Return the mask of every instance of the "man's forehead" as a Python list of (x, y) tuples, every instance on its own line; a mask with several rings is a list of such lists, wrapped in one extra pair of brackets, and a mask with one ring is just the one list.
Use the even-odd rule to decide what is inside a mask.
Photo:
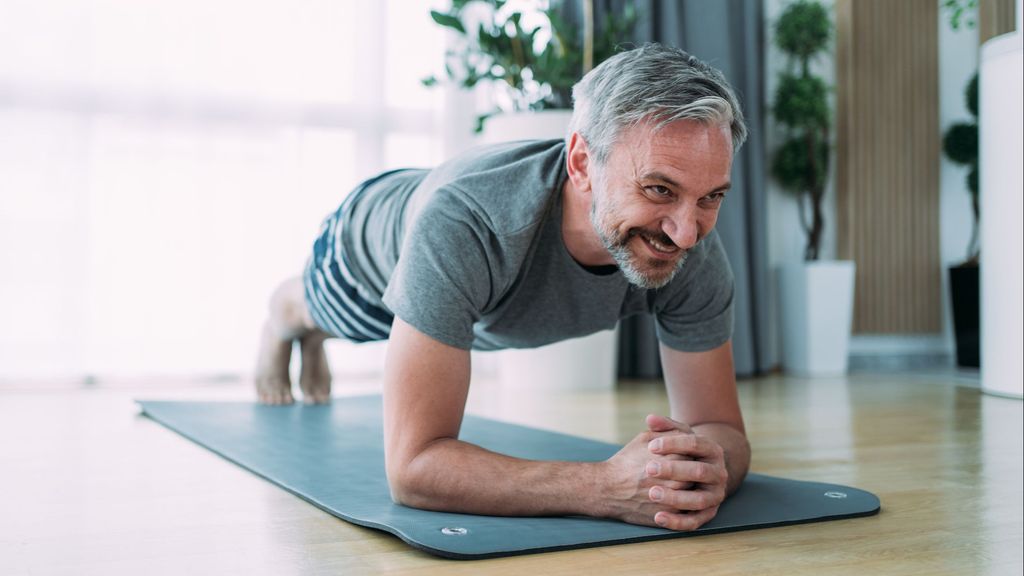
[(637, 177), (645, 176), (672, 182), (682, 178), (685, 173), (694, 170), (710, 170), (727, 179), (731, 168), (732, 147), (731, 136), (728, 125), (701, 122), (692, 120), (679, 120), (660, 128), (643, 124), (633, 126), (624, 132), (618, 142), (618, 150)]

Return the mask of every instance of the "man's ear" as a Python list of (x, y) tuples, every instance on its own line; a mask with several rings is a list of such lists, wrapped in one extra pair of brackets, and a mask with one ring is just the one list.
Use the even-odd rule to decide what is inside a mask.
[(570, 137), (567, 153), (567, 168), (568, 176), (574, 188), (582, 192), (590, 192), (592, 176), (591, 169), (592, 168), (589, 149), (585, 140), (578, 132), (574, 132)]

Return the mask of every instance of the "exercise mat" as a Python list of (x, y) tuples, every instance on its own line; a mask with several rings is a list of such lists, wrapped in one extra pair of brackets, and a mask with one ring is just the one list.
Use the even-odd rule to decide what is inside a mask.
[[(685, 533), (585, 517), (496, 517), (424, 511), (393, 504), (385, 477), (380, 396), (351, 398), (337, 397), (328, 405), (265, 406), (251, 403), (140, 401), (143, 412), (152, 419), (338, 517), (356, 524), (390, 532), (418, 549), (448, 558), (474, 559), (682, 537), (872, 515), (880, 509), (879, 499), (869, 492), (838, 485), (797, 481), (750, 473), (739, 491), (724, 503), (713, 520), (695, 532)], [(498, 452), (527, 459), (550, 460), (601, 461), (615, 453), (620, 446), (471, 416), (465, 417), (459, 438)]]

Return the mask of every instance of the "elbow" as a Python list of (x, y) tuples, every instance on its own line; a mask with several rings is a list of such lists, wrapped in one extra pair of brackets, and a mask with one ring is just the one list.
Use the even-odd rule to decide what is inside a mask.
[(391, 498), (397, 504), (414, 508), (429, 509), (434, 508), (429, 471), (427, 466), (428, 462), (423, 462), (422, 454), (409, 458), (395, 458), (387, 457), (386, 462), (386, 474)]
[(401, 470), (397, 470), (389, 466), (387, 472), (387, 478), (390, 495), (394, 503), (405, 506), (416, 507), (415, 503), (420, 499), (417, 497), (418, 487), (417, 483), (413, 477)]

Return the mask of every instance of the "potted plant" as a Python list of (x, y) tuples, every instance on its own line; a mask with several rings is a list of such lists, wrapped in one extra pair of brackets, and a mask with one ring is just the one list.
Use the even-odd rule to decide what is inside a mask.
[[(614, 54), (620, 42), (628, 41), (636, 22), (636, 12), (631, 4), (627, 4), (620, 16), (606, 18), (603, 28), (595, 34), (592, 0), (584, 0), (582, 31), (568, 24), (560, 13), (562, 3), (537, 0), (530, 2), (508, 2), (504, 0), (454, 0), (447, 12), (431, 11), (432, 20), (456, 33), (457, 45), (446, 52), (445, 79), (469, 90), (485, 82), (493, 87), (494, 107), (477, 117), (476, 132), (491, 131), (484, 137), (491, 141), (537, 137), (562, 137), (570, 116), (572, 86), (594, 66)], [(441, 80), (432, 75), (422, 81), (427, 86), (438, 85)], [(557, 111), (553, 113), (525, 116), (522, 112)]]
[(783, 189), (796, 196), (801, 224), (807, 238), (803, 263), (782, 266), (779, 276), (780, 302), (782, 323), (783, 365), (790, 371), (808, 374), (838, 374), (846, 372), (852, 311), (854, 263), (850, 261), (824, 261), (820, 259), (821, 243), (825, 222), (822, 205), (830, 173), (832, 113), (828, 101), (830, 87), (810, 69), (813, 61), (829, 54), (833, 27), (828, 9), (817, 1), (799, 0), (786, 7), (775, 24), (775, 43), (788, 59), (788, 66), (779, 73), (772, 112), (783, 137), (772, 158), (771, 174)]
[(966, 260), (949, 268), (949, 279), (956, 347), (957, 364), (966, 367), (980, 367), (980, 318), (979, 215), (979, 140), (978, 117), (978, 76), (976, 72), (969, 82), (965, 92), (966, 105), (974, 120), (967, 122), (958, 122), (949, 127), (943, 138), (943, 151), (954, 162), (969, 167), (966, 182), (971, 199), (972, 215), (972, 232)]
[[(629, 40), (637, 19), (633, 5), (628, 3), (620, 14), (604, 17), (602, 29), (595, 32), (592, 0), (582, 1), (583, 20), (578, 29), (561, 17), (562, 2), (553, 1), (507, 2), (503, 0), (454, 0), (447, 12), (431, 11), (433, 21), (452, 31), (457, 39), (456, 46), (447, 51), (443, 79), (432, 76), (422, 81), (429, 87), (446, 80), (469, 90), (482, 83), (491, 84), (494, 105), (478, 118), (476, 128), (485, 143), (527, 139), (565, 138), (571, 116), (571, 88), (586, 72), (615, 53), (619, 43)], [(615, 384), (618, 343), (617, 330), (611, 330), (534, 349), (501, 351), (497, 357), (499, 376), (504, 384), (515, 389), (611, 389)]]

